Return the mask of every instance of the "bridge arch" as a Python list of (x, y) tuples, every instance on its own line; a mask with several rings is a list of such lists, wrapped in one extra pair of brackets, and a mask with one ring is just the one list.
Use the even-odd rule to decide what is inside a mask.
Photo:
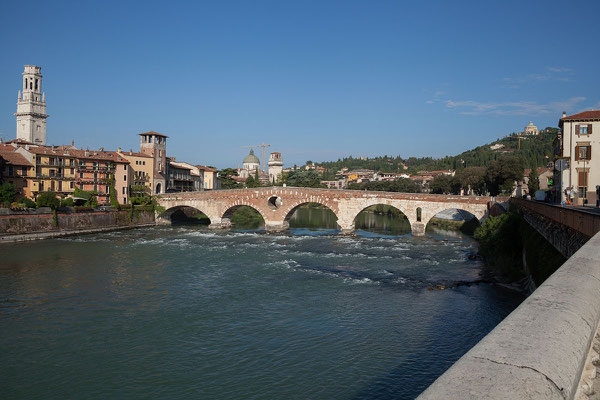
[(454, 209), (459, 211), (465, 213), (472, 215), (480, 222), (487, 216), (487, 209), (483, 207), (473, 207), (468, 204), (442, 204), (436, 207), (428, 207), (423, 213), (422, 221), (426, 226), (430, 221), (431, 219), (437, 215), (446, 211)]
[(173, 206), (165, 210), (164, 212), (157, 216), (157, 222), (160, 224), (166, 224), (173, 223), (175, 218), (178, 214), (182, 214), (191, 219), (194, 214), (201, 213), (205, 216), (209, 224), (213, 222), (210, 216), (199, 208), (185, 204), (181, 204), (179, 205)]
[(337, 222), (339, 218), (336, 213), (328, 204), (323, 204), (326, 202), (312, 201), (305, 201), (303, 202), (299, 202), (285, 210), (285, 217), (284, 215), (283, 225), (289, 227), (289, 224), (296, 211), (304, 206), (312, 204), (316, 204), (320, 206), (324, 207), (332, 213), (335, 218), (335, 225), (337, 229)]
[(245, 202), (234, 202), (234, 204), (229, 204), (223, 207), (223, 211), (220, 218), (220, 222), (219, 227), (231, 227), (232, 223), (231, 219), (238, 210), (244, 207), (249, 208), (259, 213), (266, 225), (267, 219), (265, 214), (265, 210), (262, 209), (253, 204)]
[[(382, 202), (376, 202), (376, 204), (372, 204), (364, 208), (357, 213), (353, 221), (355, 229), (359, 229), (370, 228), (367, 226), (360, 226), (363, 225), (369, 225), (368, 221), (361, 221), (361, 215), (371, 211), (375, 213), (381, 212), (385, 213), (389, 215), (391, 210), (392, 215), (396, 214), (395, 216), (401, 221), (406, 221), (406, 226), (403, 227), (399, 226), (394, 227), (392, 226), (388, 227), (384, 227), (384, 230), (388, 230), (392, 233), (409, 233), (412, 231), (411, 226), (408, 215), (400, 208), (396, 205), (386, 204)], [(386, 206), (392, 209), (384, 210), (378, 210), (379, 206)]]

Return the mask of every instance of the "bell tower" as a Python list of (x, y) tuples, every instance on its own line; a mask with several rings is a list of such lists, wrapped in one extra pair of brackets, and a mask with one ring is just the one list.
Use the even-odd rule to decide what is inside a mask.
[(17, 110), (16, 114), (17, 132), (16, 138), (25, 140), (38, 145), (46, 145), (46, 120), (47, 116), (46, 111), (45, 95), (41, 89), (42, 78), (41, 71), (41, 67), (30, 65), (25, 65), (23, 74), (23, 90), (18, 92)]

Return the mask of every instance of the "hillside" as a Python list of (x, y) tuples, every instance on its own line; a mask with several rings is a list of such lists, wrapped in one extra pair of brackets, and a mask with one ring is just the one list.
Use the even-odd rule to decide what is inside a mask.
[[(454, 156), (447, 156), (443, 158), (436, 159), (429, 157), (418, 158), (412, 157), (405, 159), (398, 157), (383, 156), (372, 158), (357, 158), (349, 157), (331, 162), (323, 162), (315, 164), (325, 167), (327, 171), (325, 175), (330, 176), (345, 166), (350, 169), (370, 169), (385, 172), (401, 172), (414, 173), (424, 170), (438, 170), (459, 169), (474, 166), (487, 166), (490, 161), (495, 160), (502, 154), (507, 153), (522, 156), (527, 167), (544, 166), (552, 160), (553, 150), (552, 144), (557, 135), (558, 129), (548, 127), (541, 131), (539, 136), (521, 136), (521, 149), (518, 151), (518, 135), (514, 133), (491, 143), (477, 147)], [(499, 144), (503, 147), (493, 150), (489, 147)]]

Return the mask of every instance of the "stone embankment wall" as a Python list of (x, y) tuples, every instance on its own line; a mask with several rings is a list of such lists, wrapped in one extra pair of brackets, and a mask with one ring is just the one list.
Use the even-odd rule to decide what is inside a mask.
[(80, 232), (90, 232), (96, 230), (106, 230), (119, 228), (141, 226), (154, 224), (154, 212), (142, 210), (128, 211), (106, 210), (76, 211), (57, 211), (56, 218), (50, 209), (41, 209), (30, 211), (11, 211), (4, 209), (0, 213), (0, 242), (6, 242), (42, 238)]
[(419, 399), (585, 399), (591, 394), (591, 379), (597, 374), (593, 362), (597, 363), (599, 346), (595, 339), (600, 317), (600, 232), (585, 244), (512, 313), (419, 396)]

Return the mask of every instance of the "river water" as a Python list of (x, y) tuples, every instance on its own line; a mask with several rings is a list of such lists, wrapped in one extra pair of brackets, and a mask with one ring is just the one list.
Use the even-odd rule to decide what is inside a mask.
[[(483, 265), (467, 257), (477, 245), (468, 237), (430, 234), (422, 239), (392, 232), (395, 228), (372, 222), (377, 215), (364, 224), (378, 225), (382, 233), (358, 231), (358, 236), (342, 237), (330, 229), (292, 228), (289, 233), (273, 235), (257, 231), (216, 232), (197, 226), (156, 227), (0, 246), (0, 385), (3, 399), (105, 399), (110, 398), (215, 399), (413, 399), (519, 304), (521, 296), (488, 283), (453, 286), (454, 281), (478, 281)], [(452, 287), (445, 290), (430, 290), (440, 284)], [(309, 212), (291, 223), (300, 225)]]

